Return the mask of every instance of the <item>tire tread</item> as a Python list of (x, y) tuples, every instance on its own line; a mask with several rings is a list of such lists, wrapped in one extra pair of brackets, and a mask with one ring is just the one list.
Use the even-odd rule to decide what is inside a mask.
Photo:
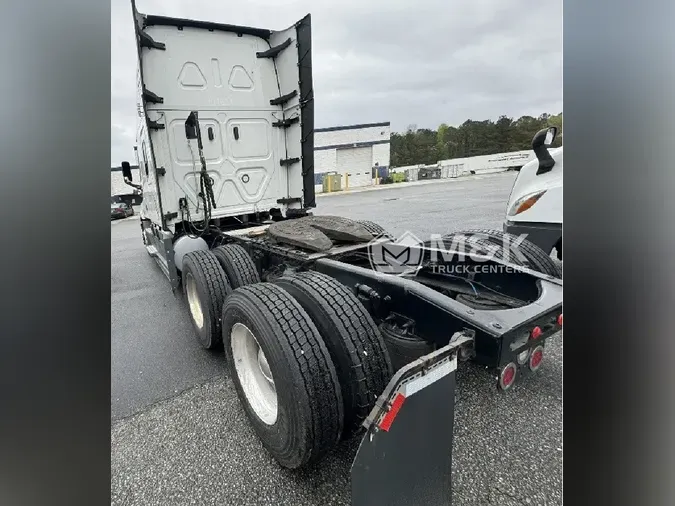
[(360, 224), (369, 232), (375, 237), (379, 236), (394, 237), (380, 225), (375, 222), (368, 220), (359, 220), (358, 223)]
[(338, 380), (329, 353), (316, 328), (298, 302), (282, 289), (272, 283), (259, 283), (238, 288), (228, 297), (223, 307), (223, 321), (227, 316), (228, 308), (238, 303), (258, 310), (263, 318), (270, 324), (280, 338), (280, 342), (289, 362), (297, 366), (297, 373), (302, 380), (301, 384), (293, 386), (299, 387), (308, 400), (310, 408), (308, 424), (310, 442), (307, 453), (298, 462), (286, 463), (287, 467), (299, 467), (317, 461), (339, 441), (343, 423), (342, 402)]
[(252, 259), (248, 253), (241, 245), (235, 244), (227, 244), (211, 250), (218, 260), (221, 266), (225, 272), (232, 287), (236, 288), (260, 282), (260, 278), (255, 265)]
[(212, 349), (222, 342), (221, 325), (221, 313), (222, 305), (226, 297), (231, 291), (231, 287), (224, 272), (215, 256), (209, 251), (195, 251), (187, 254), (184, 259), (184, 266), (190, 265), (188, 267), (195, 277), (195, 281), (205, 287), (208, 295), (209, 315), (204, 315), (205, 317), (210, 316), (211, 320), (210, 329), (211, 336), (206, 336), (210, 341), (201, 343), (208, 349)]
[[(274, 282), (283, 288), (290, 285), (311, 298), (324, 319), (321, 326), (332, 326), (335, 331), (333, 336), (322, 335), (337, 366), (336, 354), (347, 352), (351, 363), (349, 371), (338, 372), (341, 382), (345, 421), (345, 436), (351, 435), (368, 415), (380, 395), (393, 375), (393, 371), (388, 351), (381, 334), (370, 315), (360, 301), (347, 287), (331, 277), (321, 273), (311, 271), (280, 278)], [(345, 349), (340, 350), (334, 339), (340, 339)]]
[[(532, 264), (532, 269), (557, 278), (562, 278), (562, 271), (560, 267), (545, 251), (535, 244), (526, 239), (519, 244), (523, 253)], [(483, 229), (475, 229), (466, 231), (466, 233), (473, 233), (487, 235), (487, 240), (496, 245), (503, 246), (503, 238), (506, 237), (511, 241), (515, 241), (517, 236), (497, 230)], [(518, 265), (523, 265), (522, 261), (514, 255), (507, 252), (506, 258)]]

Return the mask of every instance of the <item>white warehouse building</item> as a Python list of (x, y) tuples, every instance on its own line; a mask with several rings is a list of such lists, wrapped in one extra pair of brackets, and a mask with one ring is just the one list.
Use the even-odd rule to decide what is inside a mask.
[(390, 122), (374, 123), (332, 127), (315, 129), (314, 138), (314, 154), (315, 188), (317, 193), (323, 192), (323, 181), (326, 174), (341, 174), (341, 189), (368, 186), (374, 184), (373, 167), (388, 168), (390, 161)]

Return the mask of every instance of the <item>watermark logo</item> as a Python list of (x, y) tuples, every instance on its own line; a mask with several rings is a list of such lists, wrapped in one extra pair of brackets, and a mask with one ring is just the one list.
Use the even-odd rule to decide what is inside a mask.
[(488, 263), (482, 264), (465, 264), (456, 263), (444, 264), (431, 264), (428, 266), (431, 273), (440, 275), (445, 274), (453, 276), (458, 276), (467, 277), (478, 274), (496, 274), (513, 273), (518, 272), (518, 269), (510, 265), (492, 264)]
[(410, 232), (406, 232), (396, 240), (386, 236), (379, 236), (372, 240), (368, 245), (369, 258), (372, 269), (382, 273), (398, 275), (417, 270), (420, 266), (424, 258), (424, 242)]
[(422, 267), (435, 274), (441, 274), (465, 276), (474, 274), (503, 273), (517, 272), (517, 266), (530, 267), (530, 260), (521, 247), (527, 235), (516, 236), (475, 232), (462, 232), (443, 236), (435, 234), (426, 243), (409, 231), (395, 240), (386, 236), (380, 236), (371, 241), (368, 246), (369, 259), (372, 268), (379, 272), (398, 275), (407, 274), (417, 274)]
[(461, 232), (444, 236), (437, 234), (432, 234), (429, 242), (430, 258), (432, 262), (440, 261), (451, 261), (458, 258), (467, 258), (475, 262), (483, 262), (496, 259), (509, 263), (514, 263), (520, 265), (526, 265), (529, 261), (521, 246), (526, 239), (527, 235), (523, 234), (519, 236), (505, 235), (492, 235), (480, 232)]

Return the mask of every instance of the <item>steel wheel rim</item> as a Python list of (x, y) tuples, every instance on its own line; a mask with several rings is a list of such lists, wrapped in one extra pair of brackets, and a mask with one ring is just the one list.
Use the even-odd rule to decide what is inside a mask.
[(274, 380), (265, 355), (256, 338), (249, 328), (240, 323), (236, 323), (231, 330), (230, 338), (232, 355), (237, 376), (246, 400), (260, 420), (267, 425), (273, 425), (276, 421), (278, 414), (278, 400)]
[(196, 281), (190, 272), (187, 272), (185, 281), (188, 303), (191, 315), (196, 325), (199, 329), (203, 329), (204, 317), (197, 290)]

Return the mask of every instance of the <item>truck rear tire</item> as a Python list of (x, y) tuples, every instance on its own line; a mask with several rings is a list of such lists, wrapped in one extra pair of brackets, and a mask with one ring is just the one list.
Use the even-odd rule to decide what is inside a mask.
[(297, 300), (317, 327), (328, 349), (335, 367), (341, 388), (344, 405), (344, 437), (350, 437), (368, 415), (391, 378), (393, 374), (391, 363), (384, 341), (373, 319), (359, 300), (348, 288), (329, 276), (316, 272), (304, 272), (280, 278), (273, 282), (281, 287)]
[[(559, 265), (540, 247), (525, 239), (520, 243), (519, 247), (520, 251), (530, 264), (523, 262), (523, 260), (511, 252), (502, 252), (502, 256), (513, 263), (527, 267), (547, 275), (562, 279), (562, 271)], [(515, 242), (519, 237), (497, 230), (470, 230), (465, 233), (472, 233), (485, 235), (485, 239), (498, 246), (503, 247), (505, 236), (511, 242)]]
[(359, 220), (358, 223), (360, 224), (369, 232), (375, 237), (383, 236), (386, 237), (393, 238), (393, 236), (381, 226), (373, 221), (367, 220)]
[(185, 255), (183, 262), (182, 279), (183, 289), (193, 325), (200, 343), (205, 349), (213, 349), (221, 343), (221, 309), (226, 296), (232, 291), (226, 276), (215, 256), (210, 251), (195, 251)]
[(226, 275), (232, 289), (260, 282), (260, 278), (255, 265), (252, 259), (246, 250), (241, 246), (237, 244), (227, 244), (211, 250), (217, 259)]
[(229, 371), (245, 411), (263, 445), (279, 464), (287, 468), (298, 468), (317, 461), (339, 441), (343, 425), (342, 398), (336, 372), (328, 351), (316, 327), (297, 301), (281, 288), (269, 283), (260, 283), (235, 289), (227, 298), (222, 309), (222, 335)]

